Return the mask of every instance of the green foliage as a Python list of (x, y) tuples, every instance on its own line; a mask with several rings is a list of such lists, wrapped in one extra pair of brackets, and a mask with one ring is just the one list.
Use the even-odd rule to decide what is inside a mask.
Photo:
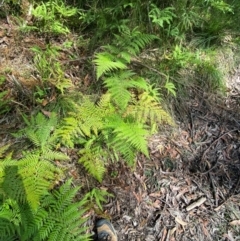
[(125, 28), (121, 35), (115, 35), (115, 42), (111, 45), (105, 46), (106, 51), (96, 54), (95, 58), (93, 62), (97, 65), (97, 80), (104, 74), (110, 71), (115, 70), (122, 69), (126, 69), (132, 58), (139, 54), (141, 50), (147, 45), (151, 43), (157, 37), (149, 34), (143, 34), (136, 28), (132, 30)]
[(152, 22), (153, 23), (157, 25), (162, 28), (163, 28), (165, 23), (167, 24), (165, 25), (170, 25), (174, 17), (176, 17), (176, 15), (174, 13), (174, 7), (169, 7), (162, 9), (162, 10), (158, 8), (155, 4), (151, 4), (151, 10), (149, 12), (149, 16)]
[[(86, 228), (84, 224), (87, 219), (82, 217), (86, 211), (86, 200), (78, 201), (73, 201), (79, 189), (71, 187), (71, 180), (69, 180), (57, 190), (54, 186), (62, 177), (62, 171), (52, 163), (56, 156), (49, 150), (43, 153), (37, 149), (31, 152), (23, 153), (23, 157), (18, 160), (12, 159), (10, 155), (4, 158), (0, 159), (0, 228), (1, 236), (0, 240), (21, 240), (25, 241), (32, 240), (40, 241), (55, 240), (60, 240), (64, 241), (69, 240), (89, 240), (89, 236), (86, 232)], [(1, 158), (9, 146), (4, 146), (0, 148)], [(38, 115), (37, 119), (42, 121), (49, 125), (44, 118)], [(39, 123), (35, 121), (34, 124)]]
[(114, 196), (108, 192), (107, 191), (103, 189), (94, 188), (84, 196), (84, 201), (86, 201), (87, 202), (89, 206), (95, 203), (101, 211), (103, 210), (102, 203), (107, 202), (107, 198), (110, 197)]
[(86, 203), (85, 199), (79, 202), (72, 202), (79, 188), (72, 188), (70, 179), (57, 190), (45, 193), (45, 195), (41, 197), (41, 206), (34, 210), (26, 203), (19, 203), (11, 197), (0, 199), (0, 222), (1, 240), (21, 240), (25, 241), (32, 240), (38, 241), (57, 240), (61, 241), (74, 240), (85, 241), (90, 240), (88, 235), (86, 233), (86, 227), (83, 226), (86, 219), (82, 217), (86, 211), (85, 207)]
[[(147, 142), (146, 138), (149, 134), (151, 129), (156, 131), (156, 125), (163, 123), (172, 123), (170, 116), (162, 109), (156, 96), (151, 96), (152, 91), (154, 94), (154, 89), (147, 84), (143, 79), (136, 78), (136, 80), (129, 81), (130, 85), (120, 86), (117, 90), (117, 85), (108, 85), (109, 88), (107, 93), (101, 97), (98, 103), (94, 103), (88, 99), (84, 99), (78, 107), (76, 112), (69, 113), (70, 116), (65, 118), (63, 124), (56, 132), (62, 143), (68, 146), (73, 147), (76, 142), (80, 144), (84, 147), (80, 152), (80, 161), (93, 176), (99, 181), (101, 181), (104, 173), (104, 166), (111, 154), (122, 155), (129, 165), (134, 165), (135, 154), (139, 151), (148, 156)], [(127, 100), (119, 97), (120, 90), (126, 92)], [(134, 87), (135, 91), (140, 93), (134, 96), (130, 87)], [(110, 153), (103, 151), (107, 147)], [(124, 82), (124, 79), (119, 79), (119, 83)], [(106, 80), (108, 84), (111, 78)]]
[(0, 181), (1, 193), (6, 197), (11, 198), (19, 203), (28, 203), (33, 210), (38, 208), (41, 196), (45, 194), (52, 186), (53, 181), (57, 178), (56, 174), (59, 172), (54, 165), (47, 161), (41, 158), (43, 157), (36, 153), (28, 153), (27, 155), (18, 161), (6, 159), (2, 160), (0, 164)]
[(176, 96), (176, 89), (175, 85), (171, 82), (170, 83), (168, 79), (167, 82), (166, 82), (164, 87), (165, 87), (169, 95), (170, 92), (175, 98)]
[(92, 146), (94, 147), (86, 147), (79, 151), (79, 153), (81, 156), (79, 160), (80, 164), (81, 162), (85, 168), (94, 178), (100, 182), (103, 180), (103, 177), (106, 170), (105, 169), (105, 165), (104, 160), (106, 160), (106, 155), (105, 151), (101, 148), (97, 147)]
[(36, 147), (40, 147), (42, 151), (48, 149), (52, 149), (53, 142), (51, 133), (53, 132), (55, 127), (56, 127), (58, 119), (57, 120), (57, 116), (55, 113), (51, 113), (51, 115), (49, 118), (45, 117), (42, 113), (39, 112), (36, 116), (31, 116), (30, 120), (28, 120), (26, 116), (23, 115), (23, 117), (24, 121), (27, 126), (21, 130), (21, 133), (33, 143)]
[(55, 1), (49, 1), (45, 3), (43, 2), (39, 4), (34, 8), (32, 10), (32, 14), (35, 18), (35, 26), (31, 26), (30, 28), (35, 29), (43, 33), (50, 34), (67, 34), (70, 32), (67, 26), (65, 26), (64, 22), (66, 22), (68, 18), (73, 16), (77, 14), (77, 9), (75, 8), (66, 6), (64, 2), (61, 0), (57, 0)]
[[(70, 147), (74, 147), (77, 143), (81, 145), (80, 156), (80, 161), (88, 171), (92, 175), (99, 181), (102, 180), (105, 170), (105, 166), (112, 157), (123, 157), (130, 166), (135, 164), (136, 153), (140, 152), (148, 157), (147, 137), (160, 125), (164, 123), (172, 123), (171, 117), (164, 111), (159, 102), (160, 101), (158, 89), (148, 83), (145, 79), (140, 77), (128, 68), (131, 58), (135, 57), (145, 45), (150, 43), (155, 37), (151, 35), (142, 34), (135, 29), (123, 37), (116, 36), (116, 46), (111, 45), (105, 46), (106, 51), (97, 54), (95, 60), (93, 61), (96, 65), (97, 78), (102, 77), (106, 91), (97, 102), (85, 97), (80, 102), (76, 103), (75, 112), (70, 112), (68, 117), (65, 118), (61, 126), (56, 132), (62, 143)], [(104, 57), (111, 56), (108, 58)]]
[(34, 146), (40, 150), (42, 155), (42, 159), (51, 160), (55, 159), (60, 160), (68, 160), (69, 158), (68, 156), (60, 152), (54, 151), (56, 144), (56, 138), (54, 135), (54, 131), (57, 125), (58, 119), (56, 114), (52, 112), (49, 118), (44, 116), (43, 114), (39, 112), (36, 116), (31, 116), (31, 117), (29, 121), (23, 114), (23, 118), (27, 126), (20, 131), (14, 136), (19, 137), (24, 137), (30, 140)]
[[(79, 161), (99, 183), (103, 180), (107, 165), (112, 161), (124, 159), (128, 165), (134, 166), (136, 157), (139, 152), (149, 157), (147, 138), (165, 124), (172, 124), (172, 119), (162, 106), (160, 91), (176, 96), (181, 80), (178, 75), (184, 69), (190, 76), (186, 85), (196, 83), (202, 87), (216, 89), (224, 85), (221, 72), (213, 56), (206, 48), (221, 43), (226, 35), (233, 36), (239, 34), (239, 20), (240, 4), (234, 0), (224, 1), (215, 0), (143, 1), (135, 0), (130, 1), (120, 0), (117, 4), (113, 1), (75, 1), (73, 7), (61, 0), (50, 0), (52, 1), (33, 2), (33, 8), (30, 12), (31, 21), (22, 19), (23, 30), (37, 30), (46, 38), (46, 42), (55, 41), (62, 47), (54, 47), (50, 45), (43, 49), (36, 47), (32, 48), (34, 55), (33, 61), (41, 80), (34, 93), (35, 103), (45, 99), (50, 91), (55, 93), (55, 109), (66, 117), (61, 121), (61, 115), (52, 114), (48, 117), (40, 113), (29, 118), (23, 114), (26, 127), (19, 131), (17, 136), (25, 137), (31, 142), (30, 151), (18, 153), (21, 157), (16, 161), (11, 154), (5, 154), (8, 146), (0, 147), (0, 240), (88, 240), (84, 226), (86, 220), (83, 216), (86, 209), (96, 204), (99, 209), (103, 209), (102, 205), (110, 194), (105, 191), (95, 188), (80, 202), (73, 201), (78, 189), (72, 188), (69, 180), (57, 190), (55, 185), (62, 179), (62, 171), (54, 165), (56, 160), (68, 160), (69, 156), (58, 151), (59, 144), (72, 148), (78, 148)], [(84, 93), (66, 92), (71, 87), (75, 88), (70, 79), (66, 78), (64, 66), (60, 62), (60, 48), (66, 46), (74, 46), (74, 50), (81, 50), (74, 40), (59, 39), (59, 35), (66, 35), (71, 32), (70, 26), (74, 26), (74, 33), (84, 33), (79, 42), (86, 36), (93, 50), (98, 49), (93, 58), (96, 69), (97, 84), (101, 87), (102, 95), (91, 94), (87, 97)], [(5, 113), (9, 110), (8, 94), (4, 86), (5, 77), (0, 77), (0, 114)], [(22, 8), (21, 2), (5, 0), (0, 3), (1, 7), (4, 3), (4, 18), (8, 13), (13, 5)], [(154, 57), (147, 51), (140, 53), (150, 44), (159, 49)], [(76, 15), (80, 16), (78, 20), (70, 22)], [(155, 79), (145, 77), (150, 72)], [(99, 48), (106, 40), (108, 44)], [(60, 40), (66, 41), (61, 46)]]
[[(211, 90), (215, 90), (219, 89), (220, 90), (224, 90), (223, 75), (220, 70), (216, 67), (216, 65), (213, 61), (209, 61), (205, 60), (207, 61), (203, 61), (195, 68), (196, 73), (195, 73), (198, 78), (199, 84), (204, 88), (208, 87)], [(203, 85), (207, 85), (208, 86), (203, 86)]]
[(0, 76), (0, 115), (9, 111), (10, 110), (10, 106), (9, 105), (10, 99), (7, 97), (8, 91), (6, 90), (2, 90), (2, 88), (4, 89), (4, 84), (5, 80), (6, 80), (4, 76)]
[(59, 48), (52, 46), (48, 46), (45, 51), (37, 47), (33, 47), (32, 50), (35, 54), (34, 59), (34, 63), (40, 75), (43, 82), (43, 87), (45, 87), (49, 85), (49, 84), (54, 86), (62, 93), (63, 93), (65, 89), (72, 87), (72, 83), (71, 80), (66, 78), (65, 75), (62, 65), (60, 64), (58, 60), (59, 52)]
[(97, 79), (99, 79), (103, 73), (116, 69), (125, 69), (128, 67), (123, 63), (115, 59), (116, 57), (111, 54), (107, 53), (100, 53), (96, 55), (96, 58), (94, 62), (95, 62), (98, 67), (97, 75)]

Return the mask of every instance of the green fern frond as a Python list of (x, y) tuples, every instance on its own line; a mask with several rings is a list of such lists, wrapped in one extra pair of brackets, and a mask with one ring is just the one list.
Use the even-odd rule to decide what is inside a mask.
[(45, 143), (42, 137), (39, 136), (39, 133), (32, 129), (27, 129), (25, 133), (25, 136), (33, 143), (35, 147), (41, 147), (41, 144), (45, 145)]
[(105, 169), (104, 163), (103, 161), (106, 154), (104, 150), (103, 149), (93, 148), (93, 146), (90, 150), (90, 148), (85, 148), (83, 149), (79, 152), (81, 156), (79, 160), (79, 162), (83, 164), (83, 165), (90, 174), (100, 182), (102, 181), (103, 177), (104, 174), (106, 170)]
[(157, 38), (155, 35), (146, 34), (142, 33), (136, 28), (132, 30), (127, 29), (120, 35), (115, 35), (115, 41), (113, 45), (109, 45), (105, 46), (105, 51), (101, 53), (96, 54), (95, 59), (92, 61), (96, 64), (97, 68), (96, 73), (97, 71), (97, 78), (98, 80), (101, 76), (114, 70), (122, 70), (127, 68), (127, 64), (131, 62), (131, 57), (135, 56), (140, 53), (141, 49), (143, 49), (146, 45), (150, 43)]
[(93, 188), (92, 190), (85, 195), (83, 200), (85, 200), (88, 204), (88, 202), (92, 203), (96, 203), (99, 209), (102, 210), (103, 210), (102, 203), (106, 202), (107, 201), (107, 197), (113, 197), (113, 195), (105, 190), (103, 189)]
[(142, 94), (138, 96), (138, 99), (133, 101), (133, 104), (129, 105), (125, 113), (126, 116), (130, 115), (134, 116), (135, 120), (140, 123), (143, 123), (153, 125), (154, 123), (163, 124), (161, 123), (173, 124), (173, 121), (171, 117), (161, 106), (155, 99), (154, 97), (150, 96), (147, 92), (143, 92)]
[(175, 98), (176, 96), (176, 89), (175, 85), (171, 82), (168, 81), (166, 82), (164, 87), (167, 89), (169, 95), (170, 92)]
[(92, 139), (92, 135), (98, 136), (98, 133), (102, 130), (104, 123), (103, 118), (115, 112), (114, 108), (110, 101), (110, 96), (109, 93), (103, 95), (97, 104), (96, 104), (88, 98), (84, 98), (81, 104), (78, 105), (75, 112), (69, 113), (69, 117), (64, 118), (63, 122), (60, 128), (56, 129), (56, 136), (60, 138), (62, 143), (67, 146), (73, 147), (76, 142), (82, 137), (83, 138), (87, 137)]
[(101, 129), (103, 124), (102, 122), (102, 118), (104, 115), (104, 114), (100, 108), (93, 102), (90, 99), (86, 98), (79, 108), (79, 112), (77, 117), (78, 117), (81, 122), (81, 123), (80, 127), (82, 131), (86, 136), (91, 137), (91, 132), (93, 131), (94, 134), (97, 135), (99, 130)]
[(127, 29), (124, 30), (121, 35), (115, 35), (116, 41), (115, 40), (116, 46), (119, 46), (119, 53), (123, 52), (125, 53), (129, 53), (133, 56), (135, 56), (139, 54), (141, 50), (142, 49), (147, 45), (151, 43), (154, 40), (158, 38), (154, 35), (142, 33), (142, 32), (137, 29), (139, 28), (134, 28), (133, 30)]
[(126, 160), (128, 164), (133, 165), (135, 160), (136, 154), (139, 152), (141, 152), (147, 156), (149, 156), (148, 152), (147, 141), (146, 139), (149, 134), (146, 127), (141, 123), (136, 122), (133, 118), (126, 117), (125, 119), (119, 115), (115, 114), (115, 116), (111, 116), (106, 123), (105, 127), (108, 134), (108, 139), (106, 140), (108, 148), (114, 152), (114, 153), (119, 154)]
[(27, 119), (26, 116), (22, 116), (24, 120), (27, 125), (27, 127), (23, 128), (17, 135), (21, 134), (21, 135), (26, 137), (27, 138), (37, 147), (41, 147), (41, 150), (48, 149), (50, 149), (52, 144), (54, 143), (52, 135), (51, 135), (57, 124), (58, 120), (57, 116), (55, 113), (51, 113), (51, 114), (50, 118), (45, 117), (42, 113), (39, 112), (36, 116), (32, 116), (30, 120)]
[(112, 99), (116, 105), (118, 105), (121, 109), (125, 109), (127, 105), (131, 98), (131, 92), (128, 90), (129, 88), (134, 86), (135, 81), (131, 79), (131, 75), (132, 76), (135, 74), (131, 71), (123, 71), (125, 72), (120, 72), (117, 74), (113, 75), (110, 77), (104, 80), (104, 83), (112, 97)]
[(16, 231), (16, 227), (19, 227), (20, 225), (21, 219), (20, 210), (16, 201), (12, 199), (9, 198), (3, 201), (1, 199), (0, 206), (0, 234), (1, 232), (0, 240), (3, 241), (9, 240), (15, 241), (16, 239), (15, 235)]
[(110, 71), (118, 69), (126, 69), (127, 67), (124, 63), (115, 58), (113, 55), (109, 53), (103, 52), (104, 53), (100, 53), (96, 54), (95, 59), (92, 61), (96, 64), (97, 68), (97, 79), (98, 79), (104, 74)]
[[(39, 240), (43, 241), (47, 240), (56, 241), (86, 241), (90, 240), (88, 234), (86, 234), (86, 227), (83, 226), (87, 219), (82, 217), (86, 211), (86, 201), (84, 200), (74, 203), (73, 200), (77, 193), (80, 187), (74, 188), (71, 187), (71, 180), (69, 180), (61, 186), (59, 190), (55, 190), (51, 193), (46, 194), (41, 200), (41, 209), (39, 209), (34, 213), (34, 217), (31, 219), (26, 219), (26, 223), (24, 223), (25, 230), (21, 233), (22, 240)], [(26, 210), (24, 216), (30, 211)]]
[(18, 161), (10, 160), (0, 162), (0, 178), (1, 192), (6, 196), (10, 197), (18, 202), (23, 203), (28, 202), (32, 209), (36, 209), (39, 205), (40, 197), (45, 194), (52, 186), (53, 181), (56, 179), (55, 173), (58, 172), (55, 166), (48, 161), (40, 160), (40, 156), (37, 154), (30, 154)]
[(73, 115), (65, 118), (64, 117), (63, 123), (61, 127), (57, 129), (55, 133), (58, 138), (60, 138), (62, 144), (63, 144), (68, 147), (73, 148), (74, 146), (74, 141), (80, 133), (82, 136), (83, 134), (80, 127), (79, 126), (79, 121), (75, 116), (75, 114), (71, 114)]
[(115, 113), (115, 108), (111, 102), (111, 94), (107, 92), (108, 93), (103, 94), (97, 104), (98, 107), (100, 108), (101, 112), (105, 113), (106, 114), (101, 116), (105, 117), (103, 116), (107, 115), (105, 116)]
[(115, 157), (116, 155), (118, 159), (117, 160), (119, 159), (119, 156), (125, 160), (128, 165), (133, 166), (134, 166), (136, 159), (136, 155), (138, 151), (138, 150), (128, 143), (124, 140), (120, 139), (115, 140), (115, 137), (114, 139), (114, 143), (109, 142), (109, 147), (112, 151), (114, 154)]
[(64, 153), (50, 150), (48, 150), (44, 152), (41, 155), (41, 159), (46, 160), (52, 161), (55, 160), (59, 160), (63, 161), (71, 159), (69, 158), (70, 157), (65, 154)]
[(146, 155), (148, 157), (149, 155), (147, 146), (147, 142), (146, 138), (148, 135), (149, 134), (148, 131), (144, 129), (143, 125), (139, 123), (122, 123), (120, 126), (116, 127), (113, 131), (116, 135), (116, 137), (114, 141), (113, 142), (113, 146), (116, 142), (117, 144), (119, 139), (124, 141), (135, 148), (139, 151)]

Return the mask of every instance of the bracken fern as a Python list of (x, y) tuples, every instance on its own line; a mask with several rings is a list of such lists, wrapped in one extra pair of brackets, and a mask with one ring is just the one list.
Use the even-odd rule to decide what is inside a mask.
[(136, 29), (125, 31), (122, 36), (116, 36), (116, 45), (106, 46), (104, 52), (96, 54), (94, 62), (96, 64), (97, 78), (102, 78), (106, 91), (97, 102), (91, 100), (91, 97), (86, 97), (80, 102), (77, 105), (74, 112), (70, 112), (68, 117), (65, 118), (60, 128), (56, 131), (57, 135), (63, 144), (73, 147), (77, 144), (81, 145), (80, 156), (80, 161), (88, 171), (92, 175), (99, 181), (102, 180), (105, 170), (105, 165), (114, 155), (117, 159), (124, 158), (128, 164), (134, 165), (136, 155), (139, 151), (148, 157), (148, 151), (147, 138), (150, 134), (150, 130), (156, 130), (156, 126), (163, 123), (172, 123), (172, 119), (163, 109), (160, 104), (158, 89), (151, 85), (144, 79), (129, 69), (128, 65), (131, 61), (131, 58), (139, 54), (141, 49), (151, 42), (155, 37), (151, 35), (142, 34)]

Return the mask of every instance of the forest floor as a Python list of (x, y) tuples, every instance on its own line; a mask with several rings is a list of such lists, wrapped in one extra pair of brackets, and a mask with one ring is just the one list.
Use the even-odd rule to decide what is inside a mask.
[[(193, 240), (197, 241), (210, 240), (240, 240), (240, 134), (239, 130), (240, 124), (240, 70), (236, 69), (228, 83), (227, 96), (208, 94), (197, 88), (189, 88), (189, 97), (178, 97), (173, 104), (176, 126), (163, 128), (163, 130), (149, 139), (150, 160), (139, 154), (137, 161), (136, 168), (132, 170), (120, 162), (109, 166), (109, 174), (101, 184), (93, 183), (115, 195), (104, 206), (104, 213), (97, 213), (92, 210), (87, 214), (90, 218), (88, 222), (89, 227), (93, 226), (96, 219), (102, 216), (109, 217), (118, 233), (119, 240), (136, 241), (182, 241)], [(9, 23), (3, 21), (0, 25), (0, 73), (7, 73), (7, 83), (5, 87), (9, 92), (9, 97), (14, 96), (13, 104), (30, 112), (34, 107), (27, 104), (29, 100), (26, 99), (32, 87), (37, 85), (32, 64), (32, 56), (30, 48), (36, 45), (45, 47), (42, 39), (32, 36), (20, 37), (13, 27), (9, 28)], [(4, 116), (0, 121), (1, 129), (0, 133), (2, 144), (9, 141), (11, 131), (19, 125), (21, 121), (17, 111)], [(68, 70), (68, 75), (72, 78), (74, 83), (78, 83), (84, 88), (88, 87), (90, 77), (84, 73), (82, 63), (75, 63)], [(75, 171), (74, 177), (76, 183), (80, 183), (85, 188), (91, 188), (91, 180), (87, 174), (83, 177), (75, 173), (82, 173), (83, 169), (73, 161), (70, 169)], [(62, 52), (64, 62), (66, 53)], [(76, 74), (77, 71), (82, 73), (82, 76)], [(22, 88), (16, 88), (17, 84)], [(42, 108), (46, 105), (45, 101)]]

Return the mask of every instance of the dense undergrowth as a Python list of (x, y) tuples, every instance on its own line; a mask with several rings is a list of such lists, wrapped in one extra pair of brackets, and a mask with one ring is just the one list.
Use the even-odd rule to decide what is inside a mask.
[[(224, 56), (224, 51), (231, 54), (238, 50), (240, 5), (237, 0), (224, 1), (211, 0), (191, 1), (154, 1), (124, 0), (117, 3), (110, 1), (83, 1), (75, 2), (58, 0), (52, 1), (7, 1), (0, 2), (2, 22), (7, 19), (17, 26), (18, 35), (22, 38), (33, 36), (44, 40), (44, 46), (31, 45), (33, 73), (24, 73), (24, 77), (34, 74), (35, 80), (32, 88), (28, 88), (15, 79), (12, 88), (18, 88), (18, 94), (12, 96), (7, 88), (12, 71), (11, 66), (0, 66), (0, 112), (1, 118), (14, 115), (24, 123), (16, 125), (20, 129), (12, 131), (12, 135), (25, 151), (18, 150), (13, 140), (2, 144), (0, 151), (0, 222), (1, 240), (89, 240), (86, 231), (84, 213), (95, 204), (101, 210), (101, 204), (110, 194), (94, 186), (79, 202), (74, 197), (80, 188), (72, 188), (71, 181), (66, 176), (66, 172), (58, 162), (67, 162), (71, 159), (70, 150), (76, 150), (79, 162), (91, 176), (101, 183), (107, 173), (107, 165), (121, 160), (134, 169), (137, 153), (149, 156), (147, 139), (150, 135), (159, 131), (166, 125), (174, 125), (174, 118), (166, 108), (171, 98), (187, 94), (189, 86), (196, 86), (211, 92), (225, 92), (225, 78), (234, 66), (234, 61), (228, 61)], [(73, 63), (78, 61), (84, 64), (84, 71), (76, 74), (83, 83), (74, 83), (74, 76), (68, 71)]]

